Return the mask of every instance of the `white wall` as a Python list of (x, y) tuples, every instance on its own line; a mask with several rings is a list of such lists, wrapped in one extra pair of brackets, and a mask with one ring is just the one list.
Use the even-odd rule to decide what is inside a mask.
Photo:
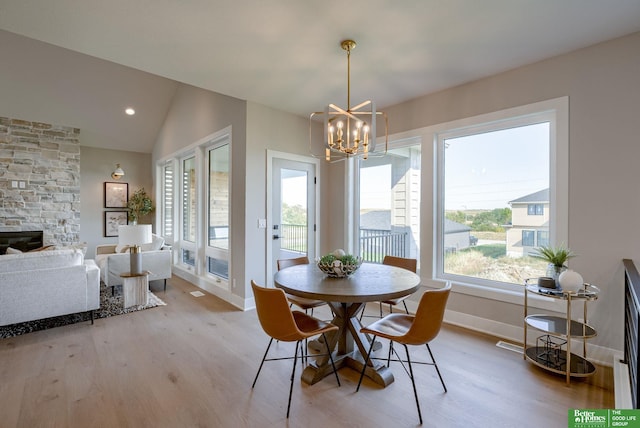
[(242, 286), (245, 282), (244, 234), (245, 202), (245, 169), (243, 160), (246, 155), (246, 102), (241, 100), (180, 83), (175, 93), (165, 121), (160, 131), (152, 154), (153, 164), (188, 147), (210, 135), (231, 127), (231, 153), (232, 163), (231, 194), (231, 263), (229, 277), (230, 284), (237, 283), (236, 287), (231, 289), (230, 293), (225, 290), (210, 289), (210, 291), (220, 292), (219, 296), (242, 308), (248, 286)]
[[(640, 155), (638, 116), (640, 99), (640, 33), (631, 35), (500, 74), (384, 109), (388, 114), (392, 134), (563, 96), (569, 96), (570, 139), (569, 156), (569, 245), (579, 256), (572, 261), (571, 267), (581, 273), (587, 282), (597, 284), (603, 291), (590, 313), (590, 320), (599, 333), (592, 343), (606, 348), (623, 349), (623, 258), (640, 259), (640, 229), (637, 225), (640, 206), (637, 189), (640, 182), (640, 169), (636, 165)], [(448, 306), (450, 310), (521, 328), (522, 307), (518, 305), (453, 293)], [(423, 200), (433, 201), (431, 177), (426, 169), (423, 173)], [(429, 242), (423, 242), (421, 265), (429, 269), (432, 257)], [(431, 227), (431, 214), (422, 212), (422, 223), (426, 231)], [(422, 271), (423, 280), (430, 279), (430, 272)], [(431, 155), (430, 147), (424, 147), (423, 156)], [(331, 214), (336, 217), (340, 214), (338, 206)], [(426, 159), (423, 164), (432, 166), (432, 159)]]
[[(267, 218), (266, 206), (267, 172), (267, 150), (272, 150), (300, 155), (309, 156), (309, 123), (307, 119), (296, 116), (268, 107), (259, 104), (248, 102), (247, 107), (247, 146), (246, 169), (247, 184), (246, 193), (246, 247), (244, 256), (247, 260), (247, 281), (252, 279), (261, 284), (266, 284), (266, 262), (266, 246), (271, 244), (271, 231), (257, 228), (257, 222), (259, 218)], [(319, 170), (320, 177), (324, 177), (326, 165), (323, 161)], [(322, 236), (318, 233), (318, 239), (322, 242)], [(318, 223), (324, 220), (318, 219)]]
[[(80, 167), (80, 241), (88, 244), (86, 258), (94, 258), (96, 245), (117, 243), (117, 238), (104, 236), (104, 182), (113, 182), (111, 174), (119, 162), (126, 175), (118, 182), (129, 183), (129, 195), (139, 188), (144, 187), (148, 194), (153, 195), (153, 186), (151, 170), (151, 154), (103, 149), (81, 146)], [(153, 223), (153, 216), (149, 215), (142, 219), (142, 223)]]

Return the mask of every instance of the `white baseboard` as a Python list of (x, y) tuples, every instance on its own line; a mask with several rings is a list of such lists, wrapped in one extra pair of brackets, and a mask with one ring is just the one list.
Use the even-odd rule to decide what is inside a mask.
[[(523, 326), (517, 326), (450, 310), (445, 310), (444, 322), (471, 330), (491, 335), (518, 344), (522, 344), (524, 332)], [(590, 361), (603, 366), (612, 367), (615, 354), (621, 351), (609, 348), (600, 346), (587, 342), (587, 354)], [(407, 304), (411, 312), (415, 313), (418, 304), (407, 299)], [(576, 341), (572, 343), (573, 349), (582, 349), (582, 341)]]
[(244, 311), (251, 309), (255, 307), (255, 303), (253, 302), (253, 298), (249, 299), (244, 299), (239, 296), (235, 295), (228, 290), (217, 285), (213, 282), (209, 281), (190, 272), (176, 267), (174, 267), (172, 273), (177, 276), (214, 295)]
[(628, 365), (623, 362), (623, 355), (619, 353), (615, 353), (613, 359), (614, 387), (615, 409), (632, 409), (633, 405), (631, 393)]

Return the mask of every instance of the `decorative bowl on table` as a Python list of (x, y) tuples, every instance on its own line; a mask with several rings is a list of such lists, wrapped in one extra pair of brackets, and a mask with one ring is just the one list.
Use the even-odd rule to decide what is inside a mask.
[(337, 250), (332, 253), (323, 256), (316, 260), (318, 268), (324, 273), (330, 277), (340, 278), (352, 275), (360, 266), (363, 261), (359, 258), (345, 253), (341, 250)]

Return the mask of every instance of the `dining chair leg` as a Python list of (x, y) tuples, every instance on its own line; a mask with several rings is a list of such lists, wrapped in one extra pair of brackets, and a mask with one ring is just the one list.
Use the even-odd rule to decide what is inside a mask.
[(412, 366), (409, 353), (408, 347), (405, 343), (403, 345), (405, 349), (407, 360), (409, 368), (410, 376), (412, 383), (414, 394), (415, 399), (419, 417), (420, 423), (422, 426), (422, 420), (421, 411), (418, 398)]
[[(381, 319), (383, 316), (383, 306), (381, 301), (379, 304), (379, 313)], [(390, 312), (391, 310), (391, 304), (390, 306)]]
[(288, 401), (287, 412), (287, 419), (289, 418), (290, 408), (292, 393), (293, 385), (295, 374), (296, 369), (297, 357), (298, 349), (301, 343), (301, 341), (297, 341), (296, 343), (296, 347), (294, 355), (294, 360), (290, 383), (290, 388)]
[(339, 387), (340, 386), (341, 386), (339, 378), (337, 372), (332, 355), (332, 353), (329, 347), (329, 345), (324, 332), (323, 332), (322, 336), (324, 340), (328, 355), (337, 381)]
[(442, 384), (445, 392), (447, 392), (447, 388), (444, 382), (437, 364), (433, 356), (432, 352), (428, 343), (427, 342), (426, 346), (430, 355), (431, 359), (439, 377)]
[(404, 300), (402, 301), (405, 309), (406, 314), (409, 315), (409, 312), (405, 301)]
[(271, 345), (274, 339), (272, 338), (271, 338), (268, 345), (262, 360), (255, 378), (252, 385), (252, 388), (254, 388), (259, 375), (268, 353)]
[(366, 368), (368, 363), (370, 359), (370, 356), (374, 346), (376, 338), (376, 336), (374, 336), (371, 343), (370, 347), (364, 362), (363, 368), (361, 372), (358, 384), (356, 390), (356, 392), (358, 392), (365, 373)]
[(388, 358), (387, 363), (387, 367), (390, 367), (390, 362), (391, 356), (393, 352), (393, 341), (390, 341), (389, 345)]

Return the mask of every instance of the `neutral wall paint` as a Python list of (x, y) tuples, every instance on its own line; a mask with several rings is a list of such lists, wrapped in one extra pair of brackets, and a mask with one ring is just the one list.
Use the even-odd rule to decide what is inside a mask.
[[(267, 177), (267, 150), (271, 150), (305, 156), (309, 157), (309, 120), (262, 105), (249, 102), (247, 106), (247, 153), (246, 164), (247, 178), (246, 201), (246, 243), (245, 256), (247, 260), (247, 278), (256, 280), (260, 284), (268, 283), (266, 276), (266, 264), (271, 262), (266, 259), (266, 246), (271, 244), (271, 231), (257, 228), (258, 218), (268, 218), (271, 214), (266, 212), (267, 203), (266, 199), (267, 181), (271, 177)], [(325, 173), (325, 164), (321, 163), (319, 173), (321, 178)], [(317, 238), (322, 246), (322, 235), (317, 233)], [(317, 220), (322, 228), (322, 218)]]
[[(569, 96), (570, 123), (569, 174), (569, 246), (580, 256), (572, 260), (571, 267), (581, 273), (586, 281), (597, 284), (603, 292), (590, 311), (590, 321), (598, 331), (598, 336), (590, 342), (599, 346), (619, 350), (623, 349), (623, 271), (621, 261), (624, 257), (640, 260), (640, 228), (636, 227), (640, 204), (637, 194), (640, 171), (635, 165), (640, 156), (637, 121), (640, 102), (640, 33), (631, 35), (587, 48), (394, 106), (387, 109), (392, 134), (563, 96)], [(521, 307), (487, 299), (452, 294), (448, 309), (521, 327)], [(432, 256), (430, 245), (423, 245), (421, 256), (423, 281), (429, 279)], [(431, 178), (425, 176), (422, 197), (433, 202)], [(433, 151), (427, 142), (422, 154), (429, 157)], [(432, 226), (423, 216), (423, 223), (426, 229)], [(336, 217), (340, 214), (338, 206), (332, 215)], [(424, 164), (431, 165), (432, 159), (426, 159)]]
[[(80, 241), (88, 244), (86, 258), (94, 258), (96, 245), (103, 244), (117, 244), (117, 238), (104, 236), (104, 182), (113, 182), (111, 174), (119, 162), (126, 175), (119, 182), (129, 183), (129, 195), (139, 188), (144, 187), (148, 194), (153, 195), (153, 184), (151, 170), (151, 154), (103, 149), (81, 146), (80, 177), (80, 198), (81, 202), (80, 217)], [(142, 223), (153, 223), (153, 216), (149, 215), (142, 219)]]
[(231, 226), (233, 231), (231, 235), (231, 250), (230, 285), (237, 284), (230, 291), (230, 296), (225, 290), (221, 290), (219, 295), (242, 308), (249, 286), (246, 279), (245, 268), (245, 229), (245, 193), (246, 121), (246, 102), (244, 101), (187, 85), (181, 84), (177, 89), (165, 121), (159, 133), (152, 155), (153, 165), (169, 156), (184, 150), (207, 136), (231, 127), (231, 156), (232, 160), (231, 203)]

